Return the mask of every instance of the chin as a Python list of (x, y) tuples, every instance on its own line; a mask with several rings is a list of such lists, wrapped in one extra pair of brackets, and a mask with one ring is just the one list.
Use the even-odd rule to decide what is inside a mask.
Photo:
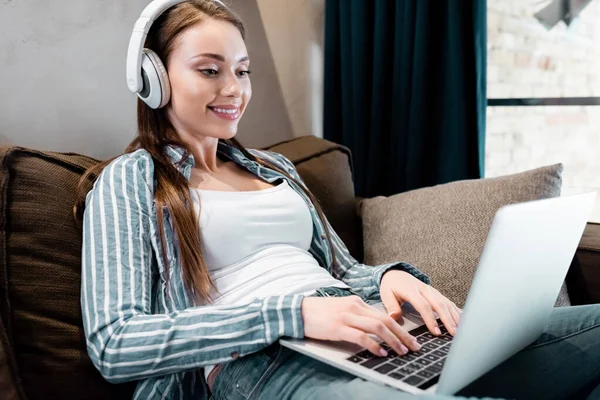
[(237, 129), (233, 131), (221, 131), (212, 136), (218, 139), (221, 139), (226, 140), (231, 139), (235, 137), (237, 133)]

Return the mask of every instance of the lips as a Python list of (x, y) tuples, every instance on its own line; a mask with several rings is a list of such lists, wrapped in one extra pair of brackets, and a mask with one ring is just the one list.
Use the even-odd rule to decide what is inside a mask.
[(229, 120), (233, 120), (237, 119), (240, 115), (240, 108), (235, 106), (223, 105), (217, 106), (206, 106), (216, 116), (223, 119)]

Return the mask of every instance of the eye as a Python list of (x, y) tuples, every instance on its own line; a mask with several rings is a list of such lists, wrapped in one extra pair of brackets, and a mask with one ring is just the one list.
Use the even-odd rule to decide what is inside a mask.
[(252, 72), (249, 70), (244, 70), (239, 72), (240, 76), (249, 76)]
[(200, 70), (200, 72), (207, 76), (212, 77), (217, 75), (218, 73), (219, 72), (214, 69), (202, 69), (204, 70)]

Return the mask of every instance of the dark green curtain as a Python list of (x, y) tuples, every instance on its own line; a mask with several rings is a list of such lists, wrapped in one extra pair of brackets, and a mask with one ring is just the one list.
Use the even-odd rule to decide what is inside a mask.
[(326, 0), (325, 21), (324, 138), (348, 146), (353, 154), (356, 195), (364, 197), (389, 195), (414, 189), (457, 180), (482, 177), (484, 172), (486, 98), (486, 0)]

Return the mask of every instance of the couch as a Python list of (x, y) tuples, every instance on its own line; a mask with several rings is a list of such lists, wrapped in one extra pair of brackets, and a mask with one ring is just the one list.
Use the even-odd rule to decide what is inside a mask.
[[(131, 398), (135, 383), (115, 385), (106, 382), (93, 366), (87, 355), (80, 312), (80, 233), (72, 218), (77, 181), (85, 169), (99, 161), (81, 154), (49, 152), (17, 147), (0, 147), (0, 249), (0, 398), (8, 400), (19, 399), (108, 399)], [(293, 162), (312, 192), (316, 195), (333, 226), (348, 247), (352, 255), (360, 261), (363, 256), (363, 243), (360, 218), (357, 211), (362, 199), (355, 197), (352, 181), (352, 159), (348, 148), (310, 135), (275, 144), (268, 149), (284, 154)], [(572, 304), (600, 302), (600, 225), (589, 224), (567, 278), (567, 285)]]

